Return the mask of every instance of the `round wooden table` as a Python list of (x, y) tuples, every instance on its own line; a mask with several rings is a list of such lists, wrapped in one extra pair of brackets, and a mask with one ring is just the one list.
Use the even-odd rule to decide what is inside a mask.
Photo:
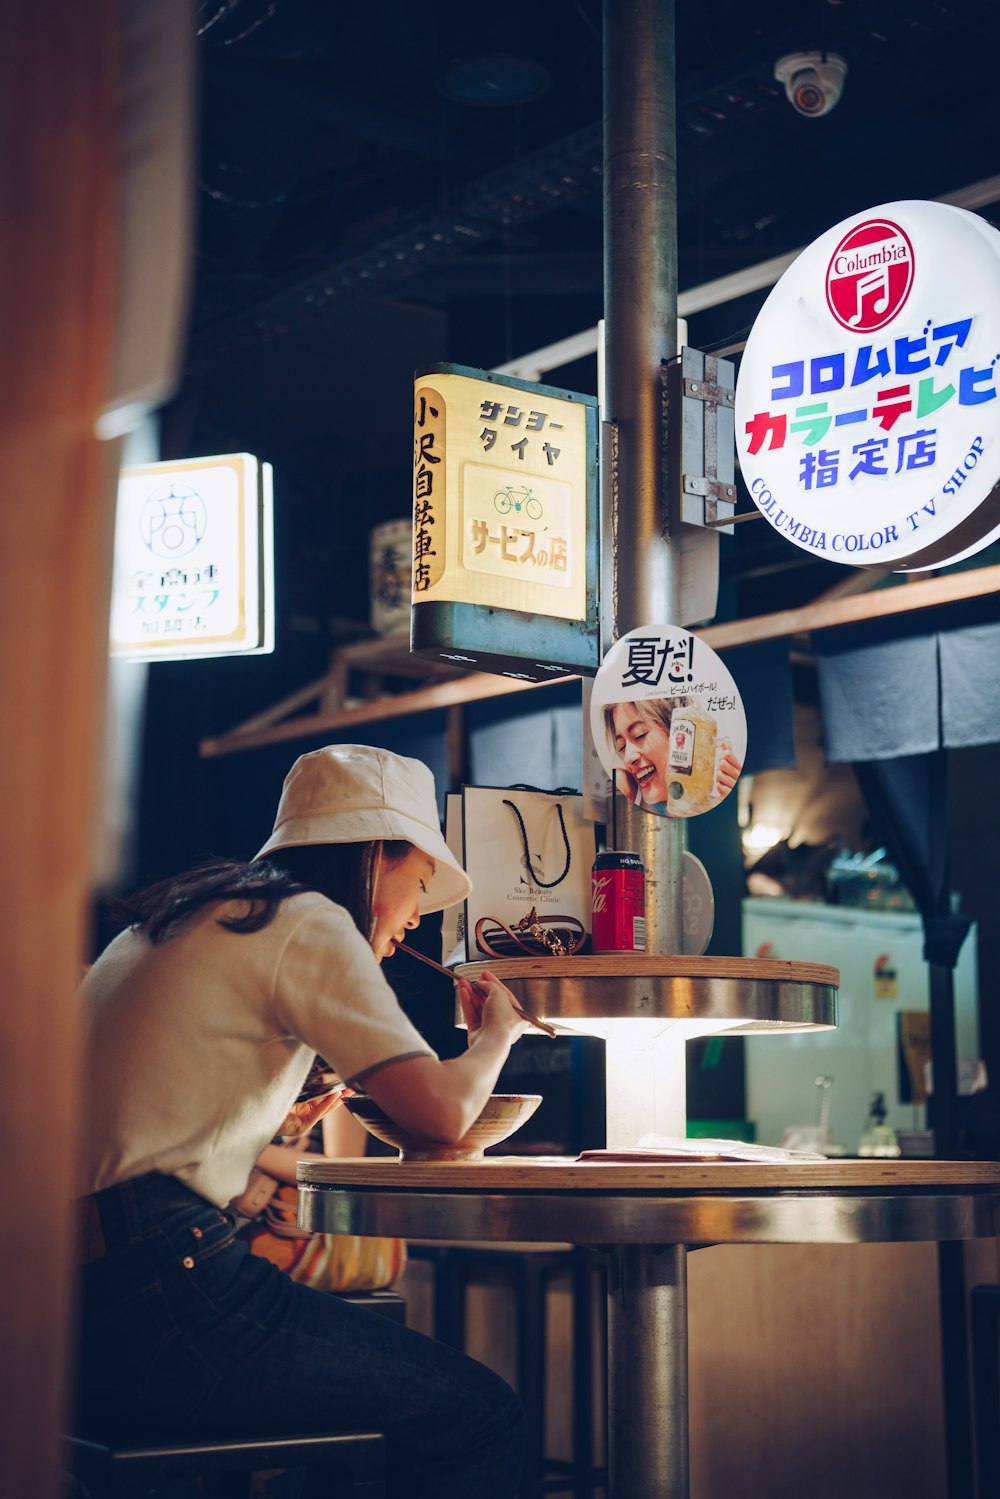
[(686, 1249), (713, 1244), (945, 1241), (992, 1237), (1000, 1231), (1000, 1163), (881, 1160), (770, 1165), (727, 1162), (580, 1162), (565, 1158), (492, 1157), (472, 1163), (406, 1163), (384, 1159), (299, 1162), (299, 1225), (316, 1231), (469, 1241), (564, 1242), (602, 1247), (609, 1252), (608, 1317), (609, 1499), (688, 1499), (688, 1477)]

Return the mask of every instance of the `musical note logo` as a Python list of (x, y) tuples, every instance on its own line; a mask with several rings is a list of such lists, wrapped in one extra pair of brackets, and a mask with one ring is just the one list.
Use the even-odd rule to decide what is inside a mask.
[(913, 285), (915, 261), (913, 246), (907, 233), (894, 220), (870, 218), (855, 223), (841, 238), (827, 264), (825, 286), (827, 307), (838, 324), (850, 332), (871, 333), (884, 327), (896, 317), (906, 302)]
[(851, 327), (857, 327), (862, 321), (864, 300), (871, 292), (879, 292), (872, 305), (873, 314), (880, 316), (885, 313), (889, 305), (889, 271), (887, 266), (883, 266), (857, 278), (854, 285), (856, 299), (855, 312), (848, 320)]

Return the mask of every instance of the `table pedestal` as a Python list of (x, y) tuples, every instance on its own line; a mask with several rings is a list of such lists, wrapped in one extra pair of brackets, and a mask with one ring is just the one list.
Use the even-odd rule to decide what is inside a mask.
[(633, 1244), (617, 1246), (610, 1256), (608, 1270), (608, 1432), (609, 1491), (618, 1499), (688, 1499), (687, 1291), (686, 1249), (682, 1246)]
[(663, 1136), (684, 1138), (686, 1131), (686, 1039), (691, 1033), (691, 1024), (682, 1021), (655, 1037), (644, 1033), (644, 1022), (613, 1030), (605, 1042), (606, 1096), (606, 1145), (612, 1149), (629, 1149), (650, 1132)]

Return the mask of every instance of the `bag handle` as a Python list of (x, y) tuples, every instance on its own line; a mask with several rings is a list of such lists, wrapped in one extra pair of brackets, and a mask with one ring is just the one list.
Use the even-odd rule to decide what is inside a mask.
[[(505, 952), (497, 948), (499, 934), (504, 934), (514, 949), (514, 956), (520, 951), (531, 956), (539, 956), (540, 952), (555, 956), (572, 956), (581, 950), (587, 939), (587, 931), (576, 917), (555, 915), (539, 917), (533, 907), (529, 913), (512, 926), (495, 917), (488, 916), (478, 919), (475, 929), (476, 944), (485, 955), (500, 958), (511, 956), (510, 951)], [(529, 938), (534, 939), (537, 946), (530, 945)]]
[(514, 802), (508, 798), (503, 798), (503, 805), (509, 806), (514, 813), (520, 831), (526, 867), (534, 882), (540, 888), (553, 888), (561, 883), (570, 872), (572, 855), (570, 842), (566, 829), (562, 806), (557, 801), (556, 808), (566, 853), (566, 862), (562, 873), (552, 881), (546, 882), (536, 873), (531, 864), (531, 857), (526, 829), (522, 815)]

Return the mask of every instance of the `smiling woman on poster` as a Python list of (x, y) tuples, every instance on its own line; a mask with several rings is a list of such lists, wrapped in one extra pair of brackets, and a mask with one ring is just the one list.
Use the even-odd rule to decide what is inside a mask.
[(640, 808), (662, 815), (686, 815), (710, 809), (728, 795), (738, 779), (742, 768), (728, 739), (718, 739), (715, 726), (685, 697), (618, 702), (604, 707), (606, 736), (622, 767), (615, 783)]

